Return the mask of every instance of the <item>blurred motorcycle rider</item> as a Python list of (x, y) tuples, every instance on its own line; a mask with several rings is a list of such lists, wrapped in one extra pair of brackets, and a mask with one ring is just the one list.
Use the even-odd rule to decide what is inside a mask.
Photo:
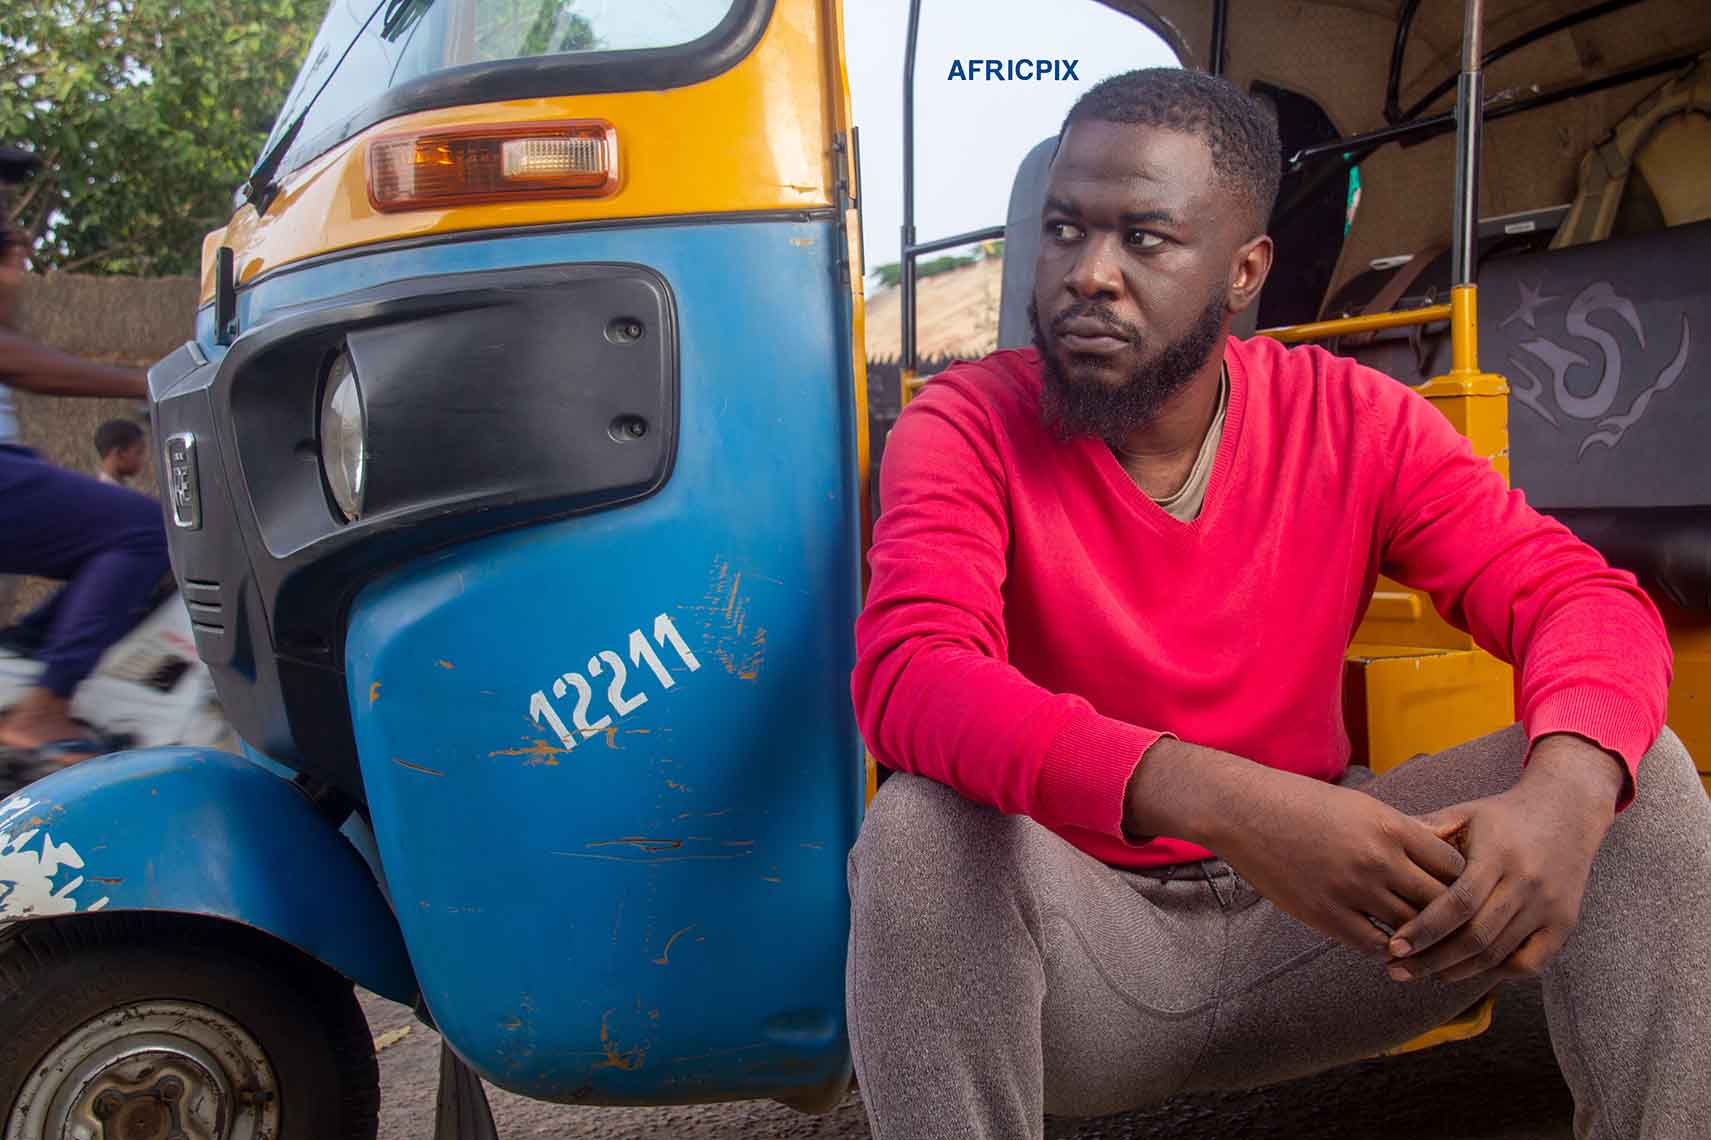
[(67, 583), (48, 606), (39, 647), (33, 653), (45, 666), (35, 688), (0, 716), (0, 744), (17, 774), (34, 778), (55, 768), (122, 746), (123, 742), (91, 732), (70, 717), (70, 699), (78, 684), (93, 671), (103, 652), (128, 631), (169, 566), (161, 506), (150, 497), (48, 464), (19, 443), (15, 407), (9, 389), (59, 396), (145, 398), (146, 374), (141, 370), (92, 363), (32, 342), (12, 327), (29, 243), (10, 226), (12, 190), (40, 163), (30, 151), (0, 146), (0, 575), (35, 575)]

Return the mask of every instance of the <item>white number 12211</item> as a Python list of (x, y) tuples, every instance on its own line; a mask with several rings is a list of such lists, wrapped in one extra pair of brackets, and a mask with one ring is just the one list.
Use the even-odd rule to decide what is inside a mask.
[[(579, 742), (612, 726), (614, 717), (603, 714), (591, 722), (588, 715), (595, 695), (587, 677), (599, 678), (611, 672), (605, 699), (620, 720), (648, 702), (646, 691), (624, 696), (630, 673), (621, 656), (614, 650), (600, 650), (589, 659), (585, 667), (586, 675), (569, 671), (551, 683), (552, 696), (563, 701), (573, 690), (576, 698), (570, 718), (573, 727), (567, 727), (542, 689), (532, 693), (528, 709), (535, 724), (549, 728), (567, 751), (576, 748)], [(677, 684), (641, 628), (630, 633), (627, 648), (631, 665), (639, 666), (645, 663), (663, 690), (669, 690)], [(699, 670), (701, 664), (666, 614), (657, 615), (653, 624), (653, 641), (663, 648), (669, 645), (690, 673)]]

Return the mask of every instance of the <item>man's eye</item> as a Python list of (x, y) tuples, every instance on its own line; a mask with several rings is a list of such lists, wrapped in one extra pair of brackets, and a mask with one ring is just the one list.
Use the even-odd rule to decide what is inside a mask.
[(1048, 236), (1057, 241), (1071, 241), (1078, 240), (1082, 235), (1080, 228), (1070, 223), (1064, 222), (1052, 222), (1047, 225)]
[(1130, 230), (1128, 236), (1128, 244), (1134, 247), (1149, 250), (1158, 248), (1165, 244), (1165, 239), (1158, 234), (1142, 230)]

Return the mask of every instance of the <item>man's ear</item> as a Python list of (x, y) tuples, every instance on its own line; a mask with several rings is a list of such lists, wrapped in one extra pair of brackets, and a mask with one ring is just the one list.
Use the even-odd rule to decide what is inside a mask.
[(1242, 312), (1257, 298), (1271, 269), (1274, 252), (1273, 241), (1268, 235), (1262, 234), (1245, 243), (1237, 249), (1231, 268), (1227, 304), (1230, 312), (1234, 314)]

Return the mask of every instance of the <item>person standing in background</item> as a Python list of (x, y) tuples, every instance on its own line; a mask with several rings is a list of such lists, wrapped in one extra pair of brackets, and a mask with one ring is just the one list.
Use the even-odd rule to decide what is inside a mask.
[(95, 433), (94, 442), (99, 459), (98, 482), (114, 486), (124, 486), (143, 471), (146, 459), (147, 433), (136, 421), (125, 419), (112, 419), (101, 424)]

